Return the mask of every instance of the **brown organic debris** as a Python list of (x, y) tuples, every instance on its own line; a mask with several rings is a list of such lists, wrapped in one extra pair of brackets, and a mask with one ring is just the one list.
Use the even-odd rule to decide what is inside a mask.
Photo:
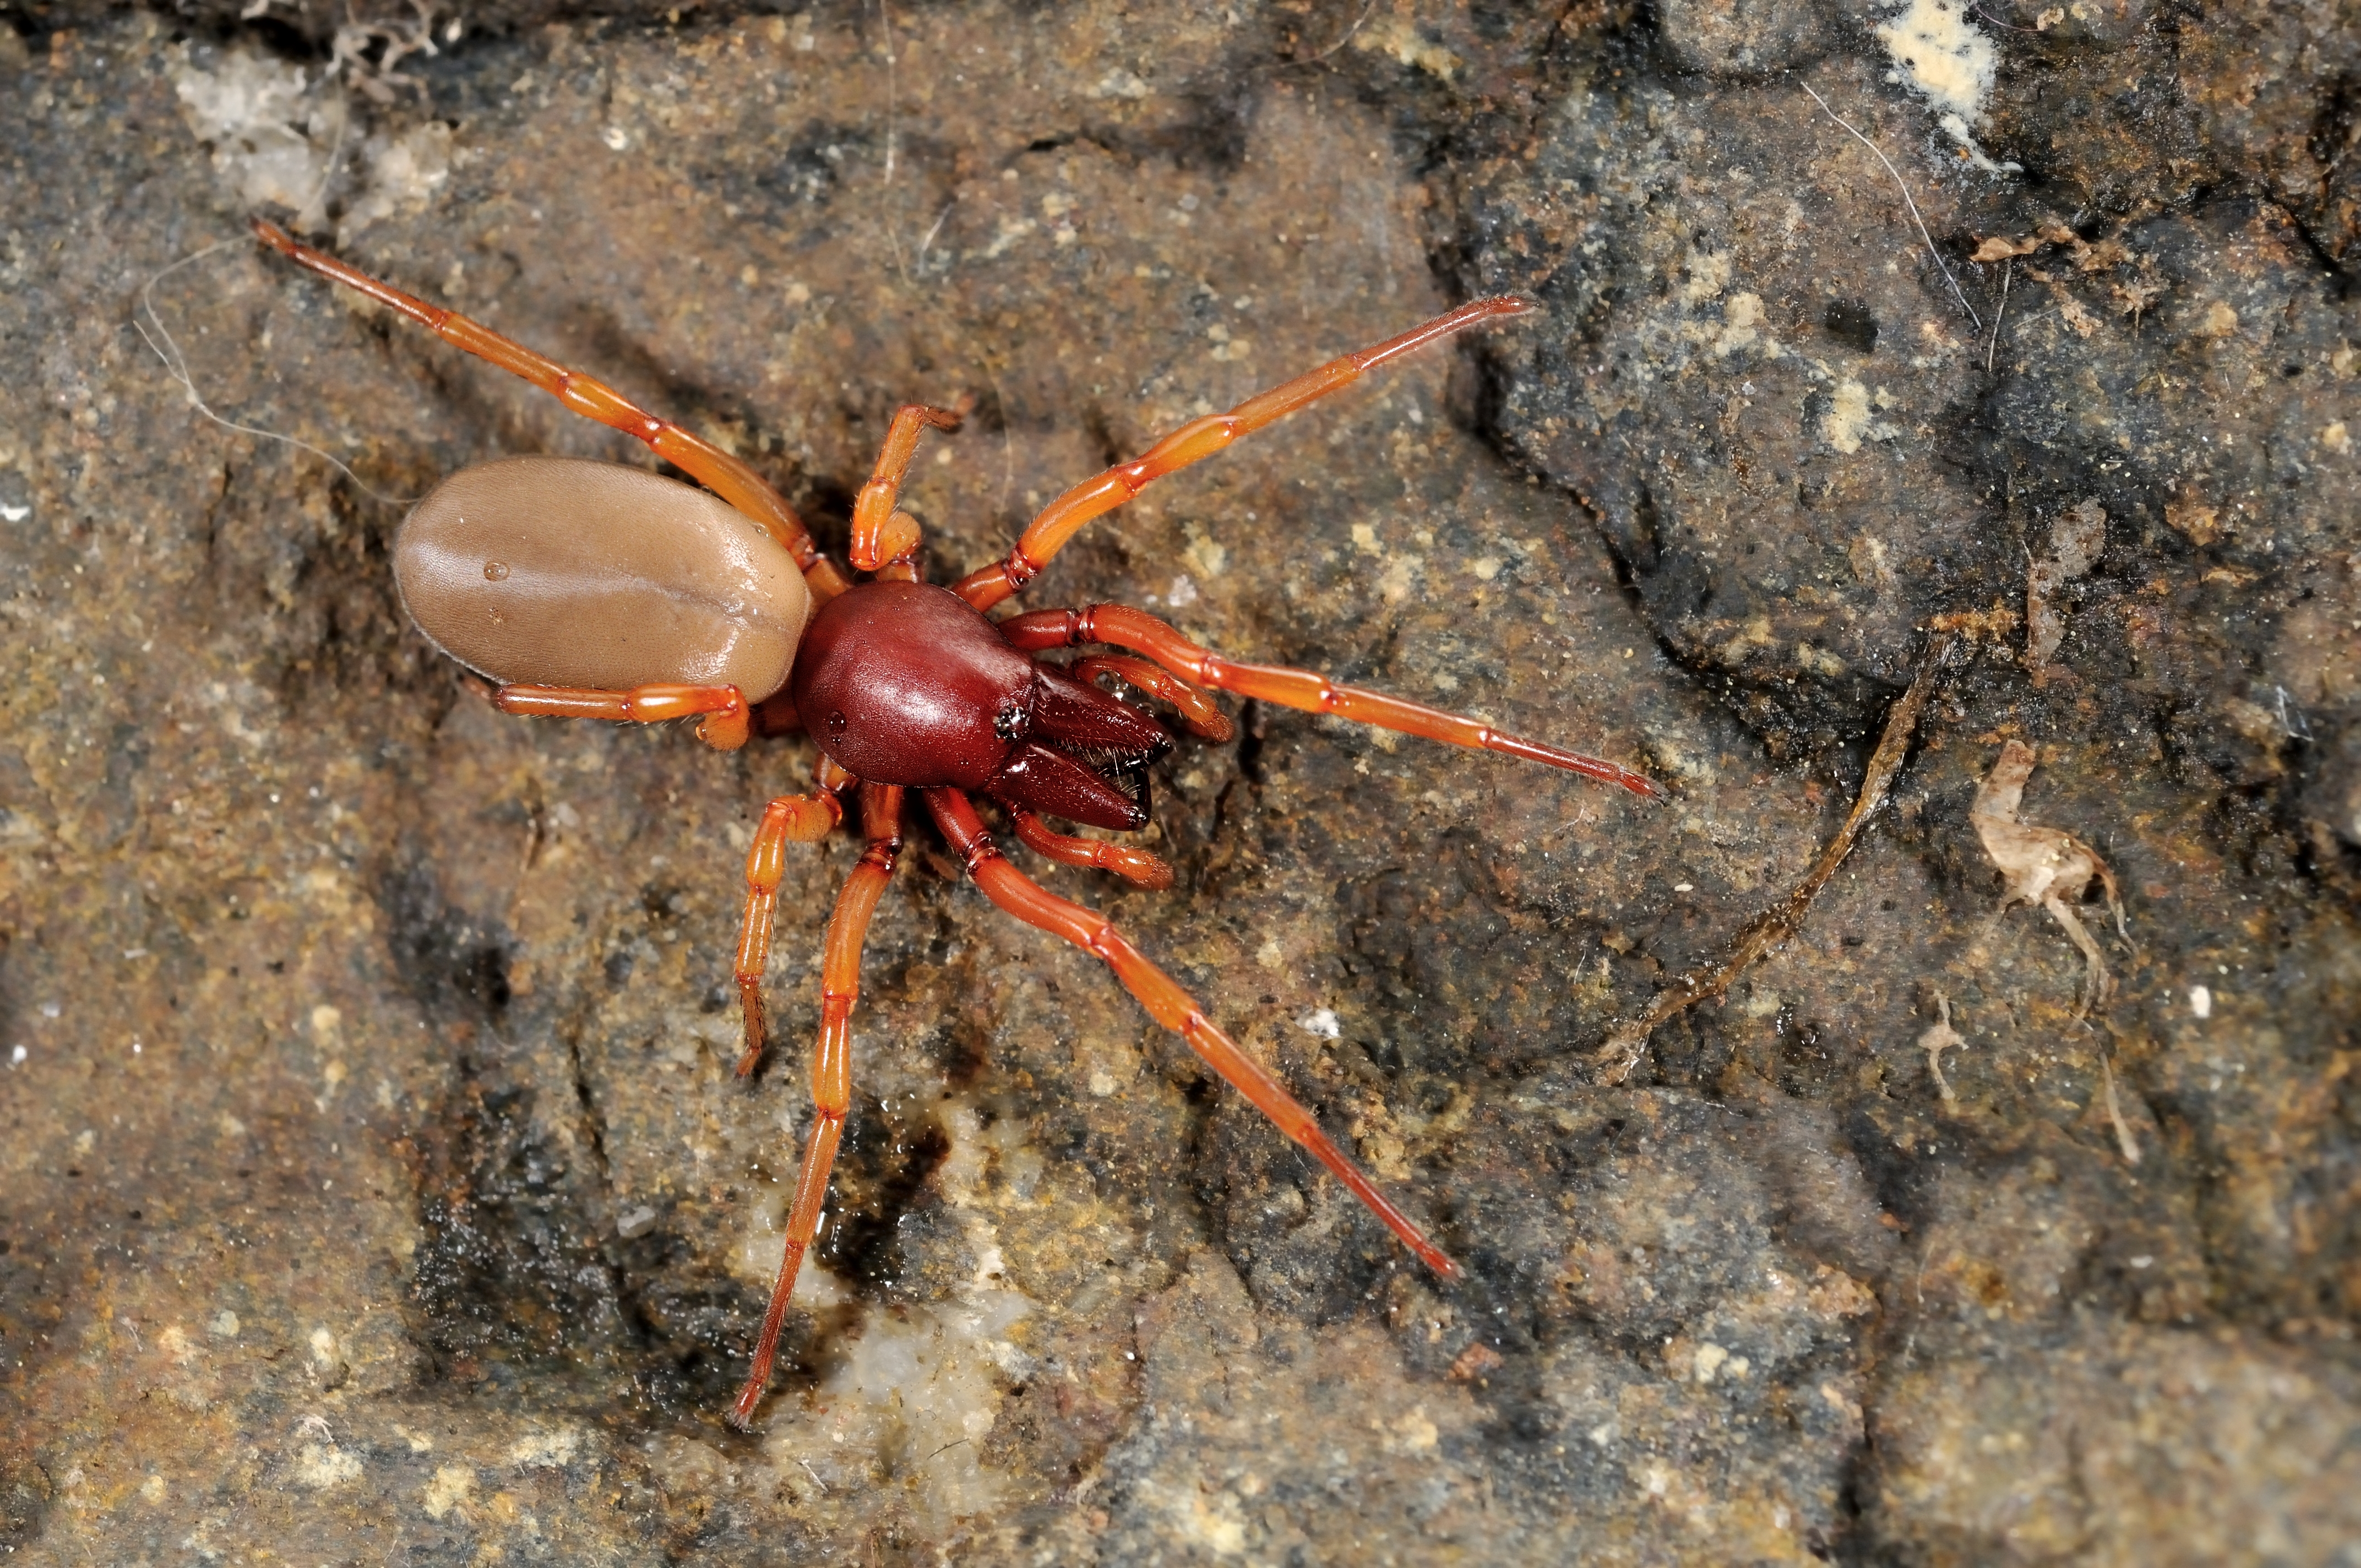
[(1952, 1026), (1950, 1004), (1947, 997), (1938, 992), (1938, 1021), (1922, 1033), (1918, 1043), (1927, 1052), (1929, 1069), (1942, 1102), (1948, 1104), (1955, 1102), (1957, 1098), (1944, 1076), (1940, 1065), (1941, 1053), (1947, 1048), (1965, 1047), (1966, 1041)]
[(2219, 510), (2200, 500), (2185, 497), (2164, 506), (2166, 523), (2201, 547), (2214, 543), (2222, 534)]
[(1467, 1382), (1481, 1379), (1504, 1364), (1504, 1357), (1497, 1351), (1480, 1343), (1470, 1343), (1451, 1364), (1448, 1374), (1455, 1381)]
[(2088, 845), (2059, 829), (2018, 821), (2024, 789), (2037, 761), (2032, 747), (2015, 740), (2007, 741), (1979, 790), (1970, 814), (1986, 852), (2005, 877), (2001, 914), (2017, 903), (2037, 904), (2054, 917), (2086, 959), (2087, 978), (2075, 1017), (2081, 1018), (2111, 994), (2114, 984), (2098, 946), (2070, 906), (2084, 895), (2094, 878), (2103, 885), (2120, 935), (2129, 939), (2118, 888), (2111, 871)]
[(1983, 239), (1969, 259), (1981, 263), (2004, 260), (2015, 257), (2031, 254), (2040, 249), (2044, 242), (2036, 238), (2012, 239), (2005, 236), (1993, 236)]
[(1900, 770), (1927, 698), (1956, 641), (1945, 635), (1928, 649), (1911, 685), (1892, 707), (1850, 813), (1799, 883), (1786, 897), (1754, 917), (1739, 933), (1727, 958), (1704, 972), (1681, 975), (1662, 990), (1641, 1014), (1612, 1029), (1594, 1058), (1602, 1064), (1601, 1081), (1611, 1085), (1622, 1082), (1637, 1064), (1653, 1029), (1698, 1001), (1722, 994), (1742, 971), (1783, 944), (1800, 928), (1813, 900), (1849, 854), (1869, 819), (1883, 801)]
[(2105, 546), (2106, 511), (2094, 500), (2085, 499), (2053, 522), (2049, 552), (2033, 563), (2028, 571), (2026, 591), (2026, 663), (2037, 681), (2064, 640), (2065, 617), (2056, 601), (2065, 585), (2089, 573)]

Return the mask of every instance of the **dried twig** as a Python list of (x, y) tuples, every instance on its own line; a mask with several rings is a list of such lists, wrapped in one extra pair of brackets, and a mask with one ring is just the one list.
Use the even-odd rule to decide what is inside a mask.
[(2004, 285), (1988, 348), (1986, 367), (1988, 376), (1993, 371), (1997, 342), (2004, 314), (2006, 302), (2013, 272), (2013, 257), (2004, 266)]
[(1924, 706), (1956, 640), (1947, 637), (1928, 649), (1910, 686), (1893, 707), (1850, 813), (1803, 879), (1784, 900), (1754, 917), (1740, 931), (1727, 958), (1705, 972), (1682, 975), (1662, 990), (1641, 1014), (1612, 1030), (1595, 1058), (1605, 1065), (1601, 1081), (1620, 1084), (1636, 1066), (1653, 1030), (1697, 1002), (1722, 994), (1741, 972), (1792, 937), (1800, 927), (1812, 902), (1850, 851), (1867, 822), (1884, 799), (1899, 772)]
[(1957, 301), (1978, 328), (1982, 328), (1981, 318), (1967, 300), (1958, 281), (1943, 260), (1907, 185), (1894, 164), (1877, 146), (1831, 108), (1811, 86), (1802, 83), (1804, 90), (1834, 122), (1872, 151), (1893, 177), (1914, 220), (1919, 228), (1929, 255), (1949, 285)]
[(2141, 1150), (2121, 1110), (2109, 1057), (2103, 1054), (2101, 1060), (2103, 1073), (2103, 1102), (2121, 1151), (2128, 1165), (2138, 1166), (2142, 1157)]

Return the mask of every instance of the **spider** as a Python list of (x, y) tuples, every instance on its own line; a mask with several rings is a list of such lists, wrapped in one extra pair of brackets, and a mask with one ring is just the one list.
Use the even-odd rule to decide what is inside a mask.
[[(1482, 298), (1173, 432), (1140, 456), (1066, 490), (1038, 514), (1005, 556), (944, 588), (919, 578), (920, 526), (895, 500), (924, 432), (957, 428), (960, 413), (920, 404), (900, 407), (852, 512), (849, 554), (857, 584), (823, 555), (785, 500), (747, 465), (609, 389), (469, 320), (386, 284), (256, 218), (258, 241), (302, 267), (371, 298), (555, 396), (575, 411), (637, 438), (706, 489), (620, 465), (533, 455), (493, 460), (451, 475), (414, 508), (398, 532), (393, 565), (406, 610), (435, 646), (493, 683), (493, 704), (507, 713), (646, 723), (696, 717), (699, 740), (722, 751), (802, 727), (818, 746), (815, 790), (768, 801), (747, 857), (745, 908), (734, 967), (745, 1025), (738, 1075), (751, 1075), (765, 1048), (763, 980), (787, 844), (820, 841), (854, 808), (866, 848), (840, 890), (825, 938), (812, 1120), (786, 1223), (785, 1249), (747, 1378), (727, 1418), (745, 1431), (764, 1395), (800, 1262), (814, 1240), (850, 1102), (851, 1029), (866, 927), (900, 857), (906, 792), (914, 791), (975, 884), (1005, 912), (1095, 955), (1152, 1015), (1340, 1180), (1430, 1268), (1448, 1279), (1459, 1269), (1322, 1129), (1308, 1110), (1101, 914), (1046, 891), (1004, 857), (976, 810), (975, 795), (995, 802), (1016, 839), (1050, 861), (1107, 871), (1147, 888), (1170, 887), (1171, 870), (1148, 850), (1057, 832), (1042, 817), (1134, 831), (1149, 820), (1144, 771), (1174, 743), (1164, 724), (1096, 685), (1106, 674), (1174, 707), (1190, 733), (1218, 743), (1232, 729), (1204, 688), (1542, 762), (1655, 797), (1655, 784), (1634, 771), (1297, 669), (1232, 662), (1137, 609), (1102, 603), (987, 619), (984, 612), (1015, 597), (1085, 524), (1168, 476), (1426, 344), (1534, 307), (1520, 297)], [(1037, 654), (1103, 647), (1060, 669)]]

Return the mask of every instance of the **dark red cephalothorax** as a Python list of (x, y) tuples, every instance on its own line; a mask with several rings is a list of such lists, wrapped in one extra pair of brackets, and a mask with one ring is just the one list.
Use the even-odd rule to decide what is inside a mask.
[(881, 580), (861, 584), (822, 607), (807, 630), (789, 681), (795, 707), (807, 731), (832, 761), (864, 781), (911, 787), (948, 786), (989, 796), (1011, 807), (1046, 813), (1104, 828), (1128, 830), (1145, 826), (1148, 813), (1137, 798), (1109, 783), (1108, 773), (1135, 776), (1172, 745), (1162, 726), (1104, 693), (1018, 652), (981, 612), (947, 589), (913, 582)]

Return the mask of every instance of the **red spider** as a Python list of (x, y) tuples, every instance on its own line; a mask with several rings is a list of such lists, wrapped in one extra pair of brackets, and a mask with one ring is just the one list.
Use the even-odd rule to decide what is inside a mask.
[[(1017, 593), (1083, 525), (1167, 476), (1436, 338), (1533, 307), (1521, 298), (1481, 299), (1174, 432), (1139, 456), (1066, 491), (1038, 513), (1006, 557), (945, 589), (917, 580), (918, 523), (895, 503), (924, 427), (956, 428), (958, 414), (916, 404), (899, 409), (853, 511), (849, 558), (873, 579), (854, 585), (823, 556), (785, 499), (743, 463), (613, 391), (463, 317), (400, 291), (257, 219), (257, 237), (302, 266), (375, 299), (648, 447), (706, 486), (710, 494), (623, 466), (545, 457), (503, 458), (452, 475), (410, 513), (396, 540), (394, 567), (408, 612), (439, 648), (500, 684), (491, 700), (507, 713), (648, 722), (699, 716), (698, 738), (719, 750), (805, 727), (820, 750), (815, 792), (769, 801), (746, 861), (747, 901), (735, 969), (746, 1024), (739, 1075), (752, 1072), (765, 1044), (761, 986), (786, 843), (818, 841), (843, 820), (842, 793), (856, 787), (865, 851), (840, 891), (826, 938), (812, 1123), (787, 1222), (785, 1251), (750, 1373), (728, 1419), (745, 1429), (764, 1392), (799, 1264), (815, 1235), (850, 1099), (850, 1028), (865, 930), (899, 857), (904, 790), (913, 788), (977, 885), (1005, 911), (1099, 957), (1151, 1014), (1332, 1172), (1437, 1274), (1458, 1269), (1323, 1131), (1308, 1111), (1101, 915), (1045, 891), (1001, 855), (970, 800), (978, 792), (999, 804), (1017, 839), (1051, 860), (1113, 872), (1144, 887), (1169, 887), (1170, 869), (1148, 851), (1056, 833), (1039, 813), (1112, 829), (1137, 829), (1148, 819), (1138, 775), (1172, 745), (1164, 726), (1092, 684), (1105, 673), (1172, 705), (1192, 734), (1220, 741), (1232, 729), (1201, 686), (1539, 762), (1655, 796), (1653, 784), (1632, 771), (1299, 670), (1230, 662), (1139, 609), (1104, 603), (988, 620), (983, 612)], [(1032, 655), (1095, 643), (1146, 655), (1092, 654), (1061, 670)]]

